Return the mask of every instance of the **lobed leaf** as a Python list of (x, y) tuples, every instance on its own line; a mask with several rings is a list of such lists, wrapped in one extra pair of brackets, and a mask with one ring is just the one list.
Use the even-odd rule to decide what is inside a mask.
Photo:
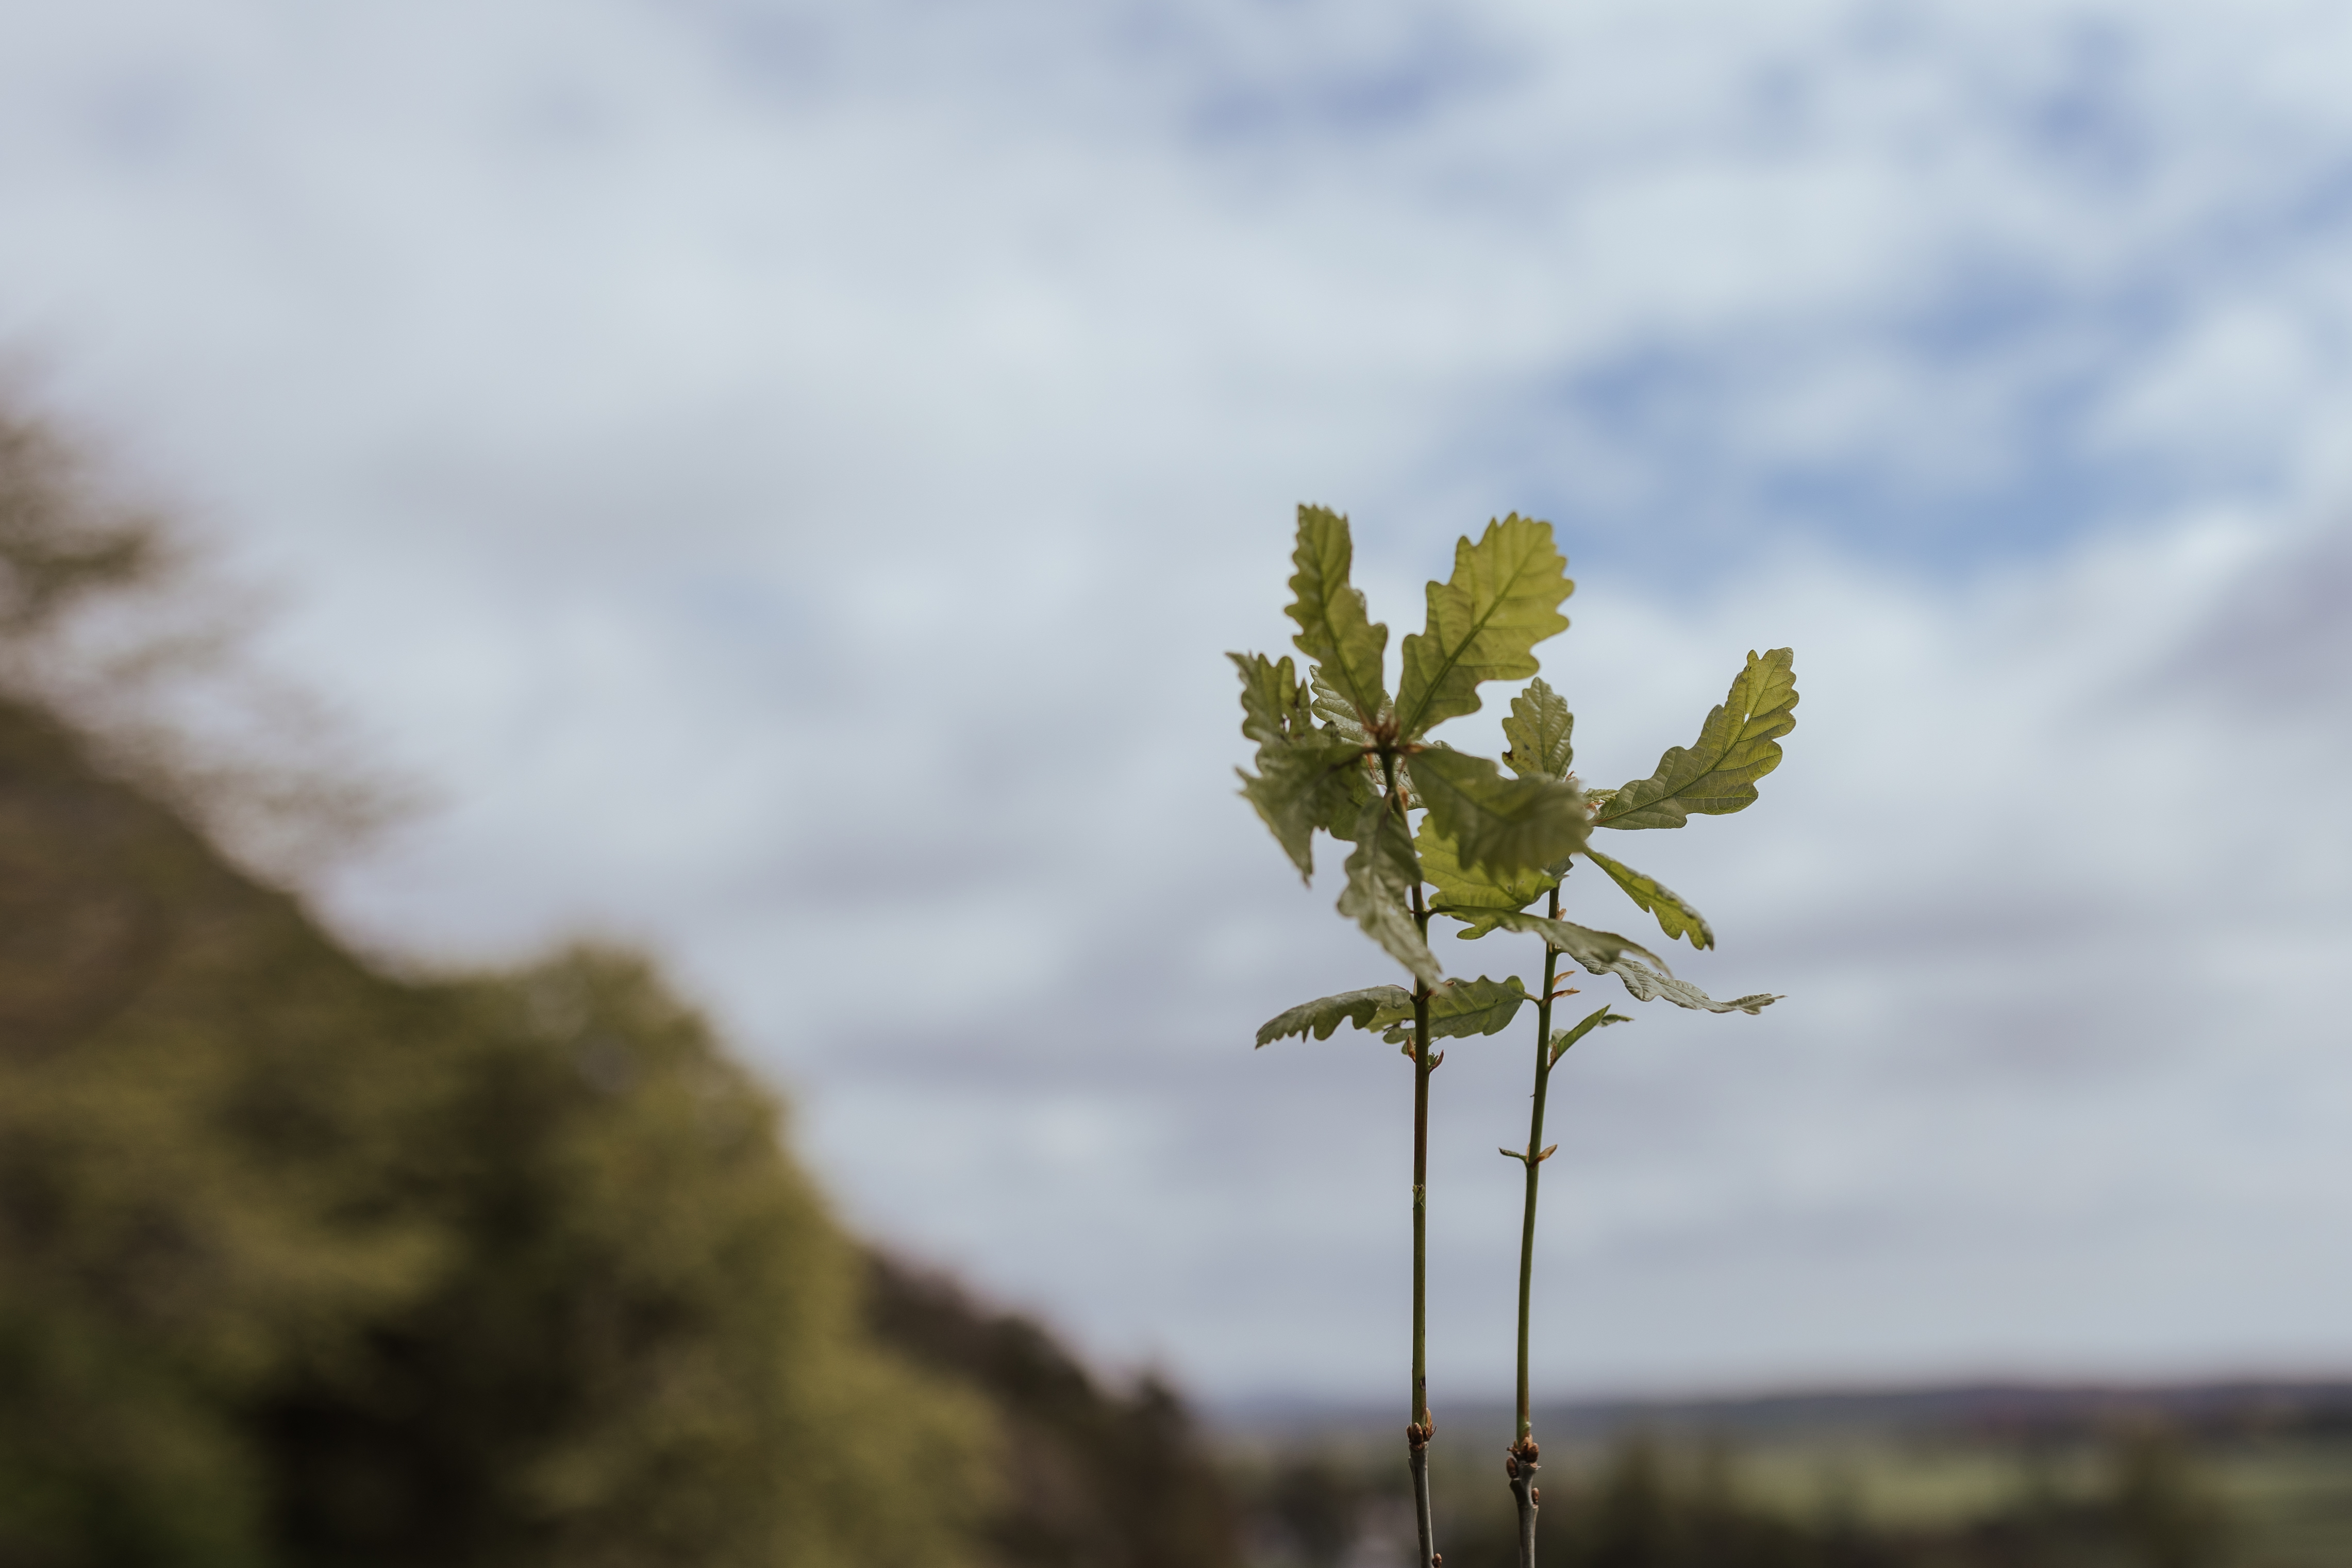
[[(1369, 749), (1370, 734), (1349, 702), (1328, 681), (1318, 666), (1308, 667), (1309, 710), (1321, 721), (1321, 732)], [(1365, 802), (1381, 793), (1381, 773), (1378, 762), (1367, 752), (1349, 783), (1349, 806), (1337, 814), (1327, 826), (1336, 837), (1352, 842), (1355, 817)], [(1409, 783), (1400, 760), (1400, 784)]]
[(1443, 973), (1410, 911), (1409, 900), (1422, 879), (1409, 832), (1399, 810), (1384, 796), (1365, 804), (1355, 826), (1356, 847), (1346, 861), (1347, 884), (1338, 901), (1339, 911), (1357, 921), (1367, 934), (1428, 986), (1442, 984)]
[(1318, 735), (1304, 743), (1262, 748), (1258, 775), (1236, 769), (1243, 784), (1241, 794), (1249, 800), (1306, 880), (1312, 878), (1312, 836), (1316, 829), (1349, 820), (1360, 785), (1360, 750), (1351, 743)]
[(1438, 833), (1453, 842), (1459, 865), (1503, 879), (1520, 870), (1546, 870), (1584, 846), (1590, 821), (1580, 791), (1570, 781), (1539, 777), (1505, 779), (1495, 763), (1440, 745), (1423, 750), (1412, 756), (1412, 778), (1421, 804), (1426, 805)]
[(1268, 745), (1283, 745), (1312, 729), (1311, 699), (1307, 686), (1297, 679), (1292, 661), (1286, 655), (1277, 662), (1262, 654), (1228, 653), (1239, 673), (1242, 684), (1243, 733), (1257, 744), (1261, 760)]
[[(1631, 994), (1642, 1001), (1663, 998), (1678, 1006), (1720, 1014), (1738, 1011), (1754, 1015), (1781, 997), (1761, 993), (1718, 1003), (1689, 982), (1654, 972), (1631, 959), (1623, 959), (1606, 967), (1607, 972), (1616, 973)], [(1604, 972), (1587, 963), (1587, 971), (1597, 973)]]
[(1746, 667), (1733, 683), (1724, 703), (1711, 710), (1693, 748), (1669, 748), (1650, 778), (1627, 784), (1603, 796), (1596, 795), (1595, 826), (1626, 829), (1682, 827), (1690, 813), (1718, 815), (1738, 811), (1757, 799), (1756, 781), (1778, 767), (1783, 753), (1777, 739), (1793, 730), (1798, 694), (1794, 685), (1791, 649), (1779, 648), (1759, 657), (1750, 650)]
[(1312, 835), (1317, 828), (1352, 827), (1362, 796), (1372, 792), (1361, 774), (1360, 748), (1314, 723), (1308, 684), (1297, 681), (1290, 658), (1270, 661), (1263, 654), (1232, 655), (1242, 679), (1243, 732), (1257, 742), (1257, 775), (1239, 769), (1243, 791), (1306, 880), (1312, 878)]
[(1378, 1014), (1401, 1005), (1408, 1017), (1412, 1012), (1411, 994), (1398, 985), (1382, 985), (1326, 996), (1289, 1008), (1258, 1028), (1255, 1044), (1258, 1047), (1295, 1035), (1302, 1038), (1328, 1039), (1341, 1022), (1350, 1023), (1359, 1029), (1370, 1028)]
[[(1517, 975), (1497, 982), (1482, 975), (1474, 980), (1451, 980), (1432, 989), (1428, 1002), (1429, 1033), (1432, 1039), (1496, 1034), (1509, 1026), (1521, 1005), (1534, 1000)], [(1406, 994), (1401, 1007), (1382, 1009), (1368, 1026), (1387, 1028), (1384, 1039), (1392, 1045), (1410, 1042), (1413, 1013), (1411, 996)]]
[(1512, 931), (1539, 935), (1555, 950), (1565, 953), (1594, 973), (1608, 973), (1629, 953), (1638, 954), (1665, 969), (1664, 960), (1622, 935), (1591, 929), (1572, 922), (1524, 913), (1496, 913), (1493, 923)]
[(1461, 866), (1454, 844), (1436, 829), (1433, 816), (1424, 816), (1415, 837), (1423, 879), (1436, 889), (1432, 910), (1467, 923), (1458, 936), (1465, 940), (1478, 938), (1496, 929), (1495, 913), (1521, 910), (1557, 885), (1557, 879), (1530, 868), (1499, 875), (1486, 870), (1472, 871)]
[(1686, 936), (1696, 949), (1706, 950), (1715, 946), (1714, 935), (1705, 918), (1684, 900), (1658, 881), (1589, 847), (1581, 852), (1605, 872), (1639, 907), (1652, 913), (1669, 940)]
[(1454, 572), (1447, 583), (1428, 584), (1426, 630), (1403, 638), (1396, 715), (1401, 737), (1416, 739), (1442, 721), (1479, 710), (1478, 684), (1486, 680), (1524, 679), (1539, 668), (1531, 648), (1570, 624), (1557, 607), (1573, 591), (1549, 523), (1513, 515), (1489, 524), (1475, 544), (1465, 536), (1458, 540)]
[[(1519, 914), (1497, 916), (1496, 923), (1507, 929), (1542, 935), (1553, 948), (1568, 955), (1592, 975), (1615, 974), (1638, 1001), (1664, 999), (1682, 1007), (1719, 1013), (1740, 1011), (1754, 1014), (1780, 997), (1769, 994), (1755, 994), (1718, 1003), (1696, 985), (1673, 977), (1658, 956), (1621, 936), (1542, 917)], [(1638, 961), (1634, 953), (1659, 965), (1655, 971)]]
[(1334, 732), (1369, 746), (1370, 742), (1368, 730), (1351, 700), (1326, 676), (1320, 666), (1309, 665), (1310, 710)]
[(1286, 612), (1300, 626), (1294, 642), (1319, 668), (1325, 679), (1363, 725), (1374, 722), (1389, 706), (1382, 675), (1388, 627), (1369, 621), (1365, 596), (1349, 582), (1353, 549), (1347, 519), (1325, 508), (1300, 505), (1294, 563), (1297, 570), (1288, 583), (1296, 597)]
[(1353, 844), (1357, 826), (1365, 805), (1381, 797), (1378, 764), (1359, 752), (1355, 765), (1340, 768), (1333, 783), (1333, 791), (1328, 798), (1331, 815), (1321, 824), (1335, 838)]
[[(1664, 999), (1679, 1006), (1718, 1013), (1740, 1011), (1753, 1015), (1780, 997), (1769, 994), (1751, 995), (1718, 1003), (1695, 985), (1673, 977), (1659, 956), (1619, 935), (1542, 917), (1518, 914), (1496, 916), (1496, 923), (1506, 929), (1542, 935), (1552, 947), (1570, 957), (1591, 974), (1616, 974), (1637, 1000)], [(1654, 971), (1632, 956), (1636, 953), (1659, 966)]]
[(1509, 746), (1503, 759), (1519, 777), (1565, 778), (1570, 773), (1573, 757), (1571, 740), (1574, 718), (1563, 699), (1538, 677), (1511, 700), (1511, 714), (1501, 725)]

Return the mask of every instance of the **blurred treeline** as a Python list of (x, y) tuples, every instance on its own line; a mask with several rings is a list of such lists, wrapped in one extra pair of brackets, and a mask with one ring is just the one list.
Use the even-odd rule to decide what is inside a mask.
[(1225, 1495), (1179, 1402), (1158, 1384), (1108, 1391), (1035, 1325), (980, 1308), (944, 1282), (872, 1256), (838, 1227), (784, 1143), (780, 1107), (639, 956), (583, 948), (509, 973), (420, 978), (360, 958), (221, 845), (251, 777), (158, 747), (122, 686), (199, 648), (139, 631), (179, 568), (167, 531), (100, 496), (72, 453), (35, 423), (0, 416), (0, 1568), (124, 1565), (808, 1565), (1048, 1564), (1079, 1568), (1223, 1568), (1237, 1560)]
[[(1966, 1392), (1901, 1398), (1892, 1418), (1860, 1424), (1815, 1409), (1759, 1422), (1738, 1406), (1683, 1411), (1660, 1429), (1616, 1419), (1617, 1433), (1545, 1447), (1539, 1560), (1549, 1568), (2338, 1568), (2352, 1562), (2352, 1389), (2328, 1385), (2308, 1401), (2253, 1391), (2238, 1400), (2196, 1399), (2192, 1416), (2154, 1399), (2054, 1399), (2031, 1420), (1988, 1421), (1955, 1413), (1972, 1401)], [(1385, 1433), (1293, 1429), (1237, 1443), (1231, 1463), (1251, 1560), (1264, 1568), (1365, 1568), (1410, 1560), (1413, 1521)], [(1457, 1438), (1432, 1475), (1446, 1568), (1515, 1568), (1515, 1520), (1501, 1464), (1508, 1416), (1490, 1412), (1438, 1426)], [(1490, 1463), (1475, 1463), (1460, 1431), (1472, 1425), (1492, 1431)]]

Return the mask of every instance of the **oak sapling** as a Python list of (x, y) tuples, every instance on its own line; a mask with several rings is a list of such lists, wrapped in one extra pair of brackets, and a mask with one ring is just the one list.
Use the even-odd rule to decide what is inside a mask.
[(1299, 626), (1293, 642), (1309, 662), (1303, 680), (1290, 659), (1238, 654), (1245, 736), (1256, 742), (1256, 773), (1241, 773), (1247, 797), (1306, 880), (1312, 878), (1312, 840), (1318, 830), (1351, 845), (1338, 907), (1410, 973), (1411, 988), (1389, 984), (1320, 998), (1285, 1011), (1258, 1030), (1258, 1046), (1292, 1035), (1328, 1038), (1341, 1022), (1382, 1032), (1414, 1065), (1411, 1399), (1406, 1436), (1423, 1568), (1437, 1568), (1428, 1488), (1425, 1279), (1428, 1108), (1434, 1039), (1499, 1032), (1528, 997), (1519, 978), (1447, 982), (1428, 945), (1424, 870), (1416, 849), (1415, 816), (1468, 873), (1508, 882), (1563, 864), (1586, 840), (1591, 815), (1573, 781), (1532, 773), (1507, 778), (1497, 764), (1427, 738), (1439, 723), (1478, 710), (1480, 683), (1535, 676), (1534, 646), (1569, 626), (1558, 607), (1573, 590), (1549, 524), (1511, 515), (1457, 542), (1452, 577), (1428, 584), (1426, 629), (1402, 639), (1396, 693), (1387, 688), (1386, 625), (1370, 621), (1364, 595), (1349, 583), (1353, 551), (1347, 519), (1322, 507), (1300, 506), (1288, 615)]
[[(1506, 1472), (1517, 1508), (1520, 1568), (1535, 1568), (1539, 1447), (1532, 1432), (1529, 1393), (1529, 1345), (1533, 1253), (1540, 1165), (1555, 1151), (1542, 1142), (1549, 1076), (1565, 1052), (1595, 1028), (1632, 1020), (1603, 1006), (1564, 1031), (1552, 1030), (1553, 1005), (1574, 992), (1557, 988), (1557, 960), (1563, 952), (1593, 975), (1615, 973), (1637, 1000), (1664, 999), (1688, 1009), (1754, 1014), (1779, 998), (1760, 994), (1719, 1003), (1671, 973), (1664, 961), (1627, 939), (1560, 921), (1560, 889), (1572, 856), (1537, 873), (1506, 877), (1465, 866), (1439, 826), (1424, 820), (1418, 838), (1423, 872), (1435, 889), (1431, 910), (1465, 922), (1458, 936), (1474, 940), (1499, 928), (1538, 935), (1545, 941), (1543, 984), (1537, 999), (1536, 1048), (1529, 1131), (1524, 1150), (1500, 1150), (1525, 1166), (1517, 1342), (1517, 1438), (1506, 1454)], [(1693, 813), (1718, 815), (1739, 811), (1757, 798), (1756, 781), (1777, 767), (1783, 754), (1778, 740), (1794, 728), (1795, 689), (1790, 649), (1748, 657), (1723, 703), (1710, 711), (1693, 747), (1669, 748), (1650, 777), (1586, 796), (1594, 826), (1624, 829), (1682, 827)], [(1573, 782), (1573, 717), (1564, 700), (1540, 679), (1514, 700), (1503, 728), (1510, 745), (1504, 759), (1521, 779)], [(1695, 908), (1656, 880), (1586, 845), (1577, 849), (1656, 921), (1669, 942), (1681, 937), (1701, 951), (1714, 946), (1713, 930)], [(1527, 912), (1539, 898), (1547, 902), (1543, 917)]]

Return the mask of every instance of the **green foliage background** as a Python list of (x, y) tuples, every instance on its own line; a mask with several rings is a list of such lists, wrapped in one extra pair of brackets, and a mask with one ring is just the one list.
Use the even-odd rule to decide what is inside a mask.
[(1180, 1403), (1158, 1384), (1108, 1392), (1041, 1330), (872, 1255), (838, 1226), (787, 1148), (782, 1107), (639, 956), (584, 946), (515, 971), (451, 978), (400, 974), (349, 952), (285, 892), (242, 868), (207, 829), (224, 777), (138, 748), (75, 626), (90, 605), (135, 623), (173, 555), (153, 521), (96, 500), (69, 451), (38, 426), (0, 415), (0, 1568), (556, 1565), (571, 1568), (938, 1568), (1013, 1563), (1086, 1568), (1223, 1568), (1235, 1555), (1225, 1497)]
[(777, 1103), (723, 1056), (704, 1023), (630, 956), (582, 949), (518, 973), (453, 983), (397, 982), (339, 950), (290, 900), (243, 878), (182, 822), (94, 773), (61, 725), (13, 708), (0, 718), (0, 1555), (12, 1562), (948, 1563), (988, 1501), (984, 1401), (887, 1355), (861, 1331), (861, 1258), (782, 1150)]

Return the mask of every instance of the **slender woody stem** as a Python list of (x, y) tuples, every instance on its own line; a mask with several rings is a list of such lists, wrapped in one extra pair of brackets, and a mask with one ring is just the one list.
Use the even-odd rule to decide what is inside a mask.
[[(1414, 1425), (1427, 1427), (1425, 1341), (1426, 1194), (1429, 1087), (1433, 1066), (1428, 1034), (1429, 988), (1425, 983), (1417, 983), (1413, 992), (1415, 1080), (1413, 1175), (1412, 1375), (1411, 1415)], [(1424, 937), (1429, 921), (1418, 886), (1412, 894), (1414, 918)]]
[[(1437, 1568), (1443, 1562), (1434, 1546), (1433, 1512), (1429, 1485), (1427, 1447), (1433, 1430), (1426, 1402), (1426, 1202), (1429, 1083), (1433, 1066), (1429, 1033), (1429, 984), (1417, 977), (1412, 993), (1414, 1008), (1413, 1056), (1415, 1070), (1414, 1142), (1412, 1189), (1413, 1258), (1412, 1262), (1412, 1337), (1411, 1414), (1407, 1429), (1409, 1468), (1413, 1484), (1421, 1568)], [(1425, 943), (1430, 916), (1420, 884), (1416, 881), (1411, 892), (1412, 911), (1419, 932)], [(1387, 792), (1402, 817), (1404, 808), (1398, 793), (1394, 753), (1383, 753), (1382, 765)]]
[[(1533, 1257), (1545, 1110), (1551, 1065), (1551, 1018), (1559, 954), (1547, 942), (1541, 991), (1538, 1002), (1534, 1088), (1528, 1140), (1522, 1155), (1526, 1180), (1519, 1271), (1517, 1360), (1517, 1440), (1507, 1452), (1506, 1469), (1517, 1510), (1519, 1568), (1534, 1568), (1538, 1491), (1535, 1484), (1540, 1450), (1532, 1435), (1529, 1383), (1529, 1350)], [(1559, 891), (1556, 885), (1549, 892), (1548, 918), (1559, 918)]]
[[(1517, 1362), (1517, 1436), (1523, 1442), (1531, 1436), (1529, 1378), (1529, 1333), (1533, 1255), (1543, 1129), (1549, 1080), (1552, 1014), (1559, 953), (1547, 943), (1538, 1013), (1537, 1045), (1530, 1131), (1526, 1147), (1526, 1184), (1519, 1271)], [(1559, 920), (1560, 902), (1557, 886), (1550, 892), (1547, 917)]]

